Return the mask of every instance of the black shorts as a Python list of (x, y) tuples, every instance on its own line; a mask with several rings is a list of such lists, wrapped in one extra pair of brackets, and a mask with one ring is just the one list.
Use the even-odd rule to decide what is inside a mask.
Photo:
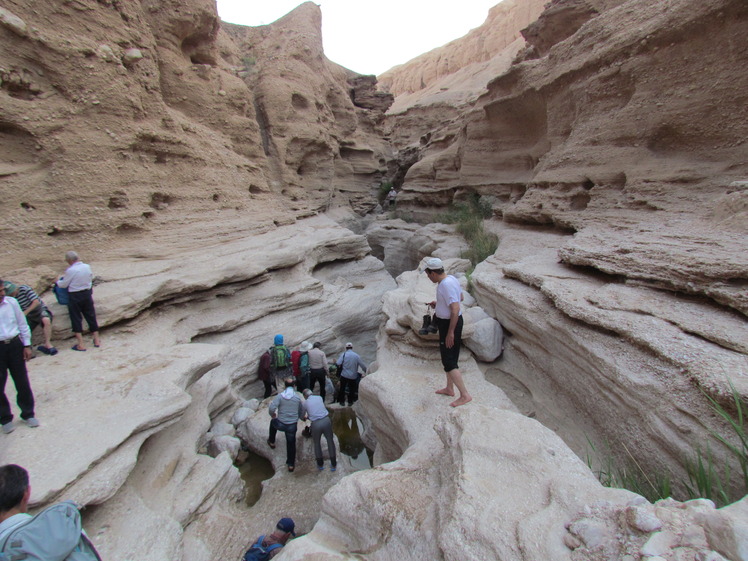
[(454, 333), (454, 344), (451, 348), (447, 348), (445, 342), (449, 327), (450, 319), (436, 318), (439, 333), (440, 351), (442, 362), (445, 372), (457, 369), (461, 346), (461, 337), (463, 325), (463, 318), (460, 314)]

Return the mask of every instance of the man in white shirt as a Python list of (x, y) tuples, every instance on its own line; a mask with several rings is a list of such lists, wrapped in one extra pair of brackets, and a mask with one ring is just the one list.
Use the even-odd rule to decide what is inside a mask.
[(93, 276), (90, 266), (80, 261), (78, 254), (73, 251), (67, 251), (65, 259), (69, 266), (63, 275), (58, 279), (56, 284), (62, 288), (67, 288), (69, 295), (68, 307), (72, 330), (78, 342), (73, 346), (73, 350), (80, 351), (87, 351), (82, 336), (82, 319), (85, 318), (93, 338), (94, 347), (99, 347), (101, 343), (99, 337), (98, 326), (92, 293), (92, 284)]
[(473, 400), (466, 388), (458, 364), (461, 345), (461, 337), (463, 322), (461, 311), (462, 290), (459, 282), (454, 276), (446, 274), (441, 259), (432, 257), (426, 261), (426, 267), (425, 272), (430, 280), (437, 285), (437, 299), (428, 304), (435, 309), (436, 320), (439, 333), (441, 359), (446, 374), (447, 384), (445, 388), (439, 389), (435, 393), (454, 397), (454, 386), (460, 391), (460, 397), (449, 404), (453, 407), (461, 406)]
[(5, 388), (9, 371), (17, 392), (17, 404), (21, 411), (21, 417), (32, 428), (38, 427), (39, 423), (34, 414), (34, 397), (31, 388), (26, 367), (26, 361), (32, 358), (31, 343), (31, 333), (25, 317), (17, 301), (13, 298), (5, 296), (5, 283), (0, 278), (0, 422), (3, 434), (10, 434), (15, 428), (13, 421), (13, 414), (8, 400), (5, 394)]

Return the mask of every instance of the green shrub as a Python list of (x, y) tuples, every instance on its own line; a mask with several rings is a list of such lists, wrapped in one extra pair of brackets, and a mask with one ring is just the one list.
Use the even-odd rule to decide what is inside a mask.
[(472, 264), (471, 273), (473, 268), (488, 257), (494, 254), (500, 242), (497, 235), (485, 231), (483, 221), (492, 215), (491, 202), (474, 193), (473, 192), (466, 201), (454, 204), (445, 212), (437, 216), (438, 221), (448, 224), (456, 224), (456, 229), (464, 238), (470, 247), (461, 256), (470, 260)]
[(382, 182), (378, 188), (377, 195), (377, 199), (380, 203), (384, 202), (387, 195), (392, 188), (393, 187), (393, 183), (389, 181), (385, 181), (387, 182)]

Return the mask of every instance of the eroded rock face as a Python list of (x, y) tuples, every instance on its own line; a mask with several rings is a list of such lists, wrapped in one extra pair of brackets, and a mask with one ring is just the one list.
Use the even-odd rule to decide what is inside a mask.
[[(358, 75), (327, 60), (322, 53), (319, 7), (309, 2), (272, 25), (249, 29), (219, 22), (214, 1), (192, 0), (176, 3), (70, 2), (54, 10), (38, 10), (34, 2), (22, 1), (3, 8), (0, 23), (6, 32), (0, 40), (4, 55), (0, 73), (0, 103), (2, 107), (0, 173), (4, 187), (2, 228), (16, 239), (0, 260), (4, 274), (56, 261), (72, 246), (90, 258), (188, 221), (209, 221), (217, 214), (253, 215), (258, 211), (272, 222), (285, 223), (340, 204), (362, 213), (376, 206), (375, 195), (390, 149), (379, 130), (383, 106), (364, 101), (355, 106), (348, 89)], [(30, 285), (46, 273), (41, 268), (27, 272)]]

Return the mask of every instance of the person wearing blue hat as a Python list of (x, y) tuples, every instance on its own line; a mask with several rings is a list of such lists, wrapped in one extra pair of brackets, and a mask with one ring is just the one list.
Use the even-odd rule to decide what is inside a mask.
[(284, 344), (284, 337), (281, 333), (274, 336), (273, 346), (269, 349), (271, 356), (271, 366), (275, 376), (277, 387), (281, 387), (285, 379), (292, 375), (291, 364), (292, 366), (290, 349)]
[(243, 557), (244, 561), (254, 561), (266, 559), (271, 559), (280, 552), (283, 547), (292, 536), (296, 537), (294, 521), (290, 518), (284, 517), (279, 520), (274, 531), (269, 535), (261, 535), (253, 544)]

